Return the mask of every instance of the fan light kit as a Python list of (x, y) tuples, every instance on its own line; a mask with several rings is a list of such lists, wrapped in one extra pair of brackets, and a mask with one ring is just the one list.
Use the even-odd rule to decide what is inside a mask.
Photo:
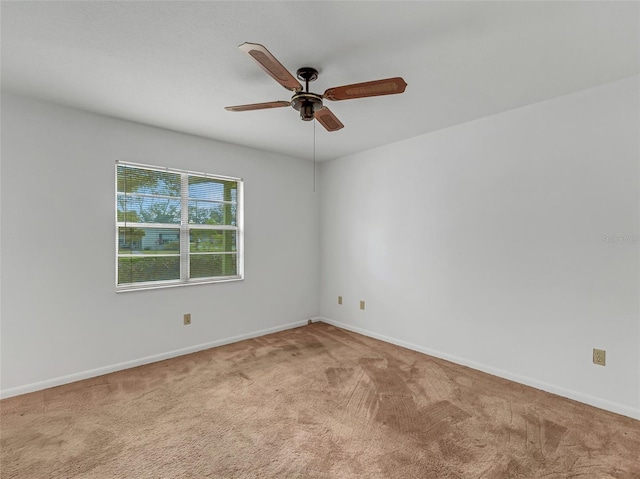
[[(278, 101), (225, 107), (226, 110), (238, 112), (291, 106), (300, 113), (301, 119), (305, 121), (317, 120), (328, 132), (336, 131), (344, 127), (338, 118), (323, 103), (323, 99), (334, 101), (403, 93), (407, 85), (401, 77), (397, 77), (341, 86), (328, 89), (321, 95), (309, 91), (309, 83), (318, 78), (318, 71), (310, 67), (304, 67), (297, 70), (296, 74), (298, 81), (263, 45), (251, 43), (244, 43), (238, 48), (253, 58), (263, 70), (288, 90), (295, 92), (290, 101)], [(305, 82), (305, 91), (302, 86), (298, 80)]]

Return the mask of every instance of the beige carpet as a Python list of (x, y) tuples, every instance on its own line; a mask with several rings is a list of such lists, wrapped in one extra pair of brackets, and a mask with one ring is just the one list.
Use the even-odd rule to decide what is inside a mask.
[(328, 478), (640, 478), (640, 422), (594, 408), (323, 324), (316, 324), (6, 400), (1, 401), (1, 478)]

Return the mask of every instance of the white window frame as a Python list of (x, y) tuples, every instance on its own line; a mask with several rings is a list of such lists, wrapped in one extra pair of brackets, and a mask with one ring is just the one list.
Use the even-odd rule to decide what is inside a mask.
[[(115, 274), (116, 292), (121, 292), (193, 285), (234, 281), (244, 280), (244, 182), (242, 178), (217, 175), (181, 169), (156, 166), (117, 160), (115, 170)], [(149, 170), (180, 174), (181, 182), (180, 202), (181, 208), (181, 223), (143, 223), (126, 221), (118, 221), (118, 166), (125, 166)], [(118, 284), (118, 261), (120, 257), (143, 257), (148, 256), (143, 254), (119, 254), (119, 231), (121, 227), (168, 229), (179, 229), (180, 257), (180, 279)], [(232, 181), (237, 183), (236, 203), (236, 226), (230, 225), (189, 224), (189, 205), (188, 176), (196, 176), (225, 181)], [(190, 252), (190, 229), (205, 230), (236, 230), (236, 252), (220, 253), (215, 254), (236, 254), (237, 261), (236, 268), (237, 275), (196, 278), (190, 278), (190, 256), (204, 253)], [(163, 195), (148, 195), (152, 197), (160, 197)], [(226, 201), (215, 201), (221, 203), (233, 203)], [(136, 196), (144, 196), (145, 194), (136, 193)], [(164, 256), (156, 253), (153, 257)], [(165, 256), (176, 256), (174, 253)]]

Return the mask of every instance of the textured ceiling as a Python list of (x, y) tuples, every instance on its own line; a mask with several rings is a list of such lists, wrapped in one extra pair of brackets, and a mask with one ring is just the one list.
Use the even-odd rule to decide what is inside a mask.
[(246, 41), (264, 44), (293, 74), (300, 66), (315, 66), (321, 74), (310, 90), (321, 93), (328, 87), (402, 75), (408, 84), (405, 94), (327, 103), (346, 128), (330, 134), (317, 124), (317, 159), (330, 159), (638, 74), (640, 6), (639, 2), (368, 2), (364, 1), (340, 2), (143, 2), (1, 2), (2, 89), (116, 117), (306, 159), (312, 156), (313, 123), (302, 122), (292, 108), (236, 113), (226, 112), (223, 106), (288, 99), (292, 96), (236, 47)]

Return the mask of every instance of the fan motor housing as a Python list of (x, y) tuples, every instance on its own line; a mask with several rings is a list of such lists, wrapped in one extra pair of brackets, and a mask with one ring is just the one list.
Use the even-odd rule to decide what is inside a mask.
[(322, 96), (311, 92), (300, 92), (293, 95), (291, 102), (291, 106), (296, 110), (300, 112), (301, 119), (305, 121), (310, 121), (314, 119), (315, 112), (322, 108), (323, 105), (322, 100)]

